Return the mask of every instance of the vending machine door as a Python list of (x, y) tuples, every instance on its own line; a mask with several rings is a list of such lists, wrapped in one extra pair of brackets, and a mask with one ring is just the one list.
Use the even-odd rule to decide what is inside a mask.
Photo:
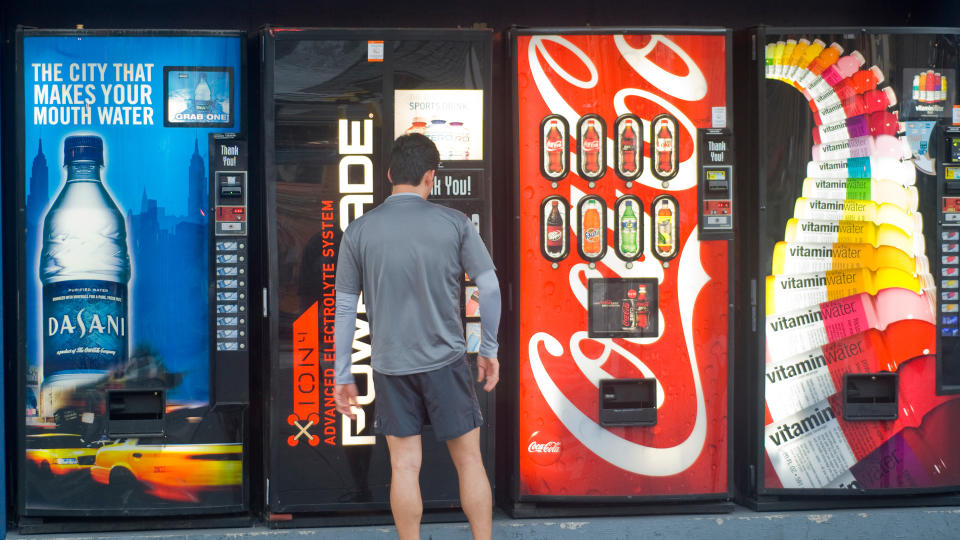
[(956, 374), (956, 230), (951, 158), (952, 131), (959, 121), (956, 92), (960, 31), (953, 29), (839, 29), (761, 28), (744, 36), (745, 54), (756, 55), (750, 74), (755, 93), (756, 121), (750, 150), (759, 183), (753, 201), (740, 203), (755, 209), (744, 226), (757, 232), (748, 273), (753, 306), (743, 313), (752, 318), (749, 361), (744, 364), (744, 384), (756, 391), (743, 454), (750, 502), (759, 507), (872, 504), (878, 497), (960, 492), (957, 458), (960, 441), (955, 429), (943, 429), (960, 414)]
[(513, 300), (517, 335), (515, 417), (513, 512), (519, 514), (614, 512), (612, 505), (588, 510), (583, 503), (618, 502), (670, 511), (655, 504), (666, 500), (704, 503), (703, 509), (723, 511), (730, 492), (731, 457), (729, 432), (733, 289), (731, 279), (734, 171), (731, 105), (730, 32), (719, 29), (527, 29), (510, 32), (515, 138), (516, 269)]
[[(224, 367), (213, 320), (221, 305), (215, 298), (212, 227), (210, 134), (241, 135), (246, 128), (244, 100), (245, 33), (231, 31), (148, 31), (22, 30), (18, 36), (18, 240), (19, 339), (18, 366), (17, 496), (21, 530), (41, 531), (48, 516), (72, 518), (49, 521), (50, 528), (150, 528), (150, 516), (218, 514), (249, 520), (245, 442), (247, 406), (243, 399), (224, 400), (224, 387), (245, 380), (249, 360), (245, 350)], [(170, 520), (158, 520), (159, 526), (170, 527)], [(233, 269), (245, 273), (243, 263)]]
[[(393, 139), (405, 133), (420, 132), (435, 141), (442, 156), (431, 201), (463, 211), (477, 227), (488, 248), (491, 244), (491, 169), (490, 165), (491, 33), (485, 30), (313, 29), (266, 28), (261, 35), (264, 51), (264, 164), (266, 169), (269, 283), (266, 311), (270, 348), (267, 455), (268, 507), (272, 523), (278, 526), (339, 522), (388, 521), (390, 467), (385, 439), (374, 431), (373, 421), (377, 403), (370, 364), (370, 332), (361, 298), (353, 348), (352, 368), (360, 393), (356, 421), (336, 413), (334, 401), (334, 347), (335, 279), (340, 238), (350, 222), (379, 205), (390, 193), (386, 176)], [(458, 508), (458, 479), (446, 448), (427, 425), (423, 433), (423, 501), (427, 510)], [(474, 284), (465, 275), (461, 298), (468, 359), (474, 367), (480, 332)], [(480, 432), (487, 471), (492, 475), (494, 395), (477, 390), (486, 424)]]

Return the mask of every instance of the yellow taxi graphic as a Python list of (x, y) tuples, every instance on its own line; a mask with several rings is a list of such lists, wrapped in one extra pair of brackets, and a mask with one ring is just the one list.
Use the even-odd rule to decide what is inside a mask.
[(37, 466), (43, 474), (61, 475), (88, 470), (94, 463), (98, 448), (100, 443), (86, 444), (80, 435), (63, 433), (45, 433), (26, 435), (26, 459)]
[(142, 489), (147, 493), (167, 500), (189, 502), (197, 502), (205, 493), (236, 489), (242, 484), (242, 443), (186, 444), (166, 444), (161, 437), (119, 439), (116, 443), (103, 446), (96, 454), (95, 464), (90, 468), (91, 477), (97, 482), (121, 489)]

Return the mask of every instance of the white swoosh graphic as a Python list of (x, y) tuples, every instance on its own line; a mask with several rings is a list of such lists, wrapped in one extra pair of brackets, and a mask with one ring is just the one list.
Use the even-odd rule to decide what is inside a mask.
[[(678, 445), (668, 448), (657, 448), (641, 445), (614, 434), (599, 425), (577, 408), (560, 390), (547, 372), (539, 356), (539, 344), (543, 343), (548, 353), (559, 358), (564, 352), (562, 344), (548, 333), (538, 332), (531, 337), (528, 346), (528, 357), (534, 378), (548, 405), (562, 423), (579, 441), (596, 455), (615, 466), (635, 474), (658, 477), (675, 475), (689, 468), (699, 457), (706, 439), (706, 409), (692, 334), (692, 321), (693, 307), (697, 297), (709, 279), (700, 262), (698, 235), (695, 229), (688, 238), (679, 260), (678, 282), (686, 285), (677, 291), (682, 325), (693, 377), (696, 400), (696, 416), (694, 426), (689, 436)], [(602, 371), (599, 366), (608, 357), (608, 353), (598, 361), (585, 358), (577, 363), (588, 379), (595, 380)], [(639, 359), (634, 360), (626, 356), (644, 375), (653, 374)], [(572, 345), (584, 340), (580, 331), (571, 338)], [(662, 390), (658, 386), (658, 403), (662, 403)], [(622, 353), (617, 345), (610, 343), (608, 347)], [(613, 340), (596, 340), (602, 343)]]

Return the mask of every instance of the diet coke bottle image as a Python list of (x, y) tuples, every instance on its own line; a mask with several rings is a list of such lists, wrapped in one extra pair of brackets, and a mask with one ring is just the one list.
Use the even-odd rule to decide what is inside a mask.
[(652, 166), (651, 171), (658, 179), (665, 181), (674, 177), (678, 173), (679, 159), (679, 133), (677, 120), (669, 114), (661, 114), (654, 118), (651, 124), (651, 140), (654, 148), (651, 153)]
[(619, 177), (627, 182), (636, 179), (642, 172), (643, 143), (642, 138), (638, 140), (638, 134), (642, 133), (642, 123), (636, 115), (630, 114), (620, 115), (615, 123), (614, 130), (616, 136), (614, 157), (615, 161), (614, 169)]
[(596, 115), (583, 116), (578, 124), (579, 143), (580, 149), (578, 158), (579, 172), (584, 179), (591, 180), (597, 179), (603, 176), (606, 166), (604, 153), (606, 137), (606, 131), (602, 118)]
[(637, 292), (634, 288), (627, 291), (627, 297), (621, 300), (621, 328), (624, 330), (630, 330), (637, 326), (637, 321), (636, 302)]
[(553, 181), (563, 179), (569, 171), (569, 128), (565, 119), (559, 115), (549, 115), (542, 120), (540, 127), (541, 157), (541, 174), (547, 179)]

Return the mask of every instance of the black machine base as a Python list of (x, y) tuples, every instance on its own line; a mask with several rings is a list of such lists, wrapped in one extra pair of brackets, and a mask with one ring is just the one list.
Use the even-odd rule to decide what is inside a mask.
[[(393, 519), (389, 510), (370, 510), (368, 511), (344, 512), (321, 512), (282, 514), (266, 514), (268, 527), (278, 529), (332, 527), (382, 525), (393, 525)], [(421, 521), (423, 523), (437, 523), (468, 522), (465, 515), (458, 507), (449, 509), (424, 509)]]
[(734, 510), (734, 503), (730, 501), (676, 501), (678, 502), (646, 503), (566, 503), (544, 502), (515, 502), (504, 507), (512, 518), (592, 517), (634, 515), (675, 514), (718, 514), (729, 513)]
[(779, 496), (754, 496), (738, 499), (739, 503), (755, 511), (778, 511), (865, 508), (900, 507), (935, 506), (953, 506), (960, 505), (960, 493), (938, 493), (934, 494), (838, 496), (783, 497)]
[(156, 530), (251, 527), (255, 524), (254, 517), (248, 512), (234, 514), (203, 516), (183, 516), (179, 515), (146, 517), (142, 516), (100, 517), (93, 519), (81, 519), (74, 516), (65, 517), (20, 517), (18, 524), (18, 534), (66, 533), (68, 532), (83, 533), (115, 532), (145, 530)]

